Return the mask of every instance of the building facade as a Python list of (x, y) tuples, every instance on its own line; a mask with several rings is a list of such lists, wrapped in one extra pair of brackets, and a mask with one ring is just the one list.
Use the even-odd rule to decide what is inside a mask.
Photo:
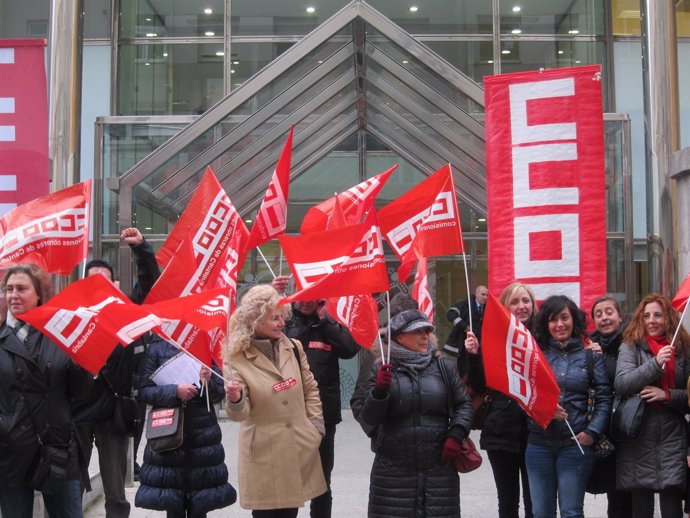
[[(135, 224), (153, 241), (161, 244), (183, 209), (208, 164), (213, 168), (242, 216), (250, 222), (258, 207), (290, 125), (296, 125), (288, 232), (296, 232), (308, 207), (398, 163), (400, 167), (380, 196), (381, 205), (401, 194), (447, 161), (453, 164), (472, 285), (487, 281), (486, 191), (482, 82), (484, 75), (600, 63), (606, 126), (608, 288), (629, 310), (648, 290), (647, 215), (641, 8), (639, 0), (368, 0), (281, 0), (0, 0), (0, 38), (49, 37), (56, 4), (83, 4), (81, 35), (80, 179), (96, 178), (94, 253), (117, 264), (124, 280), (131, 276), (131, 261), (117, 239), (121, 227)], [(432, 261), (437, 315), (465, 295), (463, 261), (449, 256)], [(675, 5), (680, 92), (690, 82), (690, 10), (690, 1), (677, 1)], [(251, 255), (239, 279), (244, 287), (271, 279), (261, 259)], [(690, 100), (680, 98), (681, 148), (690, 144)], [(261, 248), (275, 270), (281, 269), (276, 243)], [(389, 263), (394, 291), (408, 291), (411, 286), (394, 283), (397, 263), (391, 251)], [(61, 48), (47, 50), (48, 65)], [(440, 334), (447, 332), (440, 317)]]

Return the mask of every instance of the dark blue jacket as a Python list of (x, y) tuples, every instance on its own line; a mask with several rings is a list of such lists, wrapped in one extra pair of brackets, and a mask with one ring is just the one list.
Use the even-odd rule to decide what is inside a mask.
[[(576, 435), (583, 431), (590, 433), (595, 440), (608, 430), (608, 426), (612, 404), (611, 387), (606, 371), (604, 360), (601, 355), (594, 354), (594, 378), (595, 400), (594, 410), (591, 421), (588, 421), (588, 397), (589, 381), (585, 349), (582, 339), (571, 339), (564, 347), (552, 339), (544, 350), (544, 354), (556, 377), (560, 391), (559, 404), (568, 412), (568, 421)], [(546, 446), (561, 447), (573, 444), (572, 436), (565, 421), (552, 420), (545, 431), (530, 419), (528, 443)]]
[[(135, 505), (144, 508), (168, 511), (184, 515), (186, 510), (190, 516), (202, 515), (212, 510), (228, 506), (236, 501), (236, 491), (228, 482), (228, 474), (223, 447), (221, 443), (221, 433), (214, 407), (208, 412), (205, 395), (189, 400), (184, 408), (184, 438), (182, 446), (175, 450), (155, 454), (146, 446), (140, 477), (141, 485), (136, 494)], [(149, 344), (144, 360), (140, 396), (147, 404), (164, 407), (180, 406), (182, 402), (176, 396), (177, 384), (156, 386), (151, 378), (156, 369), (180, 352), (162, 339)], [(223, 380), (213, 375), (208, 385), (211, 405), (224, 399)], [(214, 370), (219, 371), (214, 364)]]

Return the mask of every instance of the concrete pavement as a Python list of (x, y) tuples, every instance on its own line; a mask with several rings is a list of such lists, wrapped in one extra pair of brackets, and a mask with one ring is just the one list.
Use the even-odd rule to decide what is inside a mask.
[[(343, 410), (343, 422), (338, 426), (336, 436), (335, 468), (332, 475), (332, 486), (334, 499), (332, 518), (366, 517), (368, 496), (369, 474), (374, 455), (369, 449), (369, 440), (354, 419), (350, 410)], [(463, 517), (498, 518), (496, 492), (491, 469), (486, 455), (483, 451), (484, 462), (479, 469), (471, 473), (461, 475), (461, 513)], [(226, 459), (230, 473), (230, 481), (237, 489), (237, 435), (240, 425), (225, 419), (221, 419)], [(606, 497), (587, 495), (585, 502), (585, 517), (590, 518), (606, 518)], [(148, 518), (165, 516), (166, 513), (135, 508), (133, 504), (138, 483), (127, 491), (128, 500), (132, 503), (130, 518)], [(251, 517), (251, 512), (240, 508), (238, 502), (232, 506), (208, 514), (209, 518)], [(103, 497), (100, 497), (93, 502), (85, 512), (85, 518), (105, 518)], [(308, 503), (306, 508), (300, 509), (299, 518), (308, 518), (309, 512)], [(478, 434), (475, 430), (471, 436), (478, 445)], [(143, 443), (138, 458), (143, 457)]]

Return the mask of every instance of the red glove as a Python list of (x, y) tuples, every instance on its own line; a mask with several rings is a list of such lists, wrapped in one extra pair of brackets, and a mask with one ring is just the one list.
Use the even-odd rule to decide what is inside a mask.
[(381, 392), (387, 392), (392, 384), (392, 365), (388, 363), (382, 364), (378, 371), (376, 381), (376, 389)]
[(453, 436), (448, 436), (444, 443), (441, 460), (445, 463), (449, 463), (454, 464), (456, 460), (460, 457), (461, 453), (461, 441)]

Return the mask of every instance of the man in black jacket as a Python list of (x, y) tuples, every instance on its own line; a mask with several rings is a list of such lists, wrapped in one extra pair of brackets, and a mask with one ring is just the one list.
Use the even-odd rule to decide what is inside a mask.
[(483, 321), (484, 310), (488, 297), (488, 290), (486, 286), (480, 285), (475, 290), (474, 294), (470, 296), (470, 300), (458, 302), (452, 306), (447, 313), (447, 320), (454, 325), (442, 349), (446, 353), (451, 355), (457, 357), (458, 366), (458, 370), (461, 377), (467, 372), (467, 354), (465, 350), (464, 344), (467, 332), (470, 330), (470, 319), (471, 321), (471, 327), (478, 340), (481, 341), (481, 328)]
[[(125, 347), (121, 343), (116, 347), (95, 379), (93, 388), (84, 398), (74, 401), (73, 406), (77, 431), (77, 437), (85, 467), (89, 464), (94, 441), (99, 453), (99, 463), (105, 498), (106, 518), (128, 518), (131, 507), (125, 496), (125, 483), (129, 437), (137, 431), (118, 429), (114, 415), (117, 396), (129, 397), (137, 394), (133, 391), (137, 366), (146, 348), (142, 338)], [(160, 274), (153, 250), (136, 228), (128, 228), (122, 232), (121, 239), (131, 247), (137, 265), (138, 281), (132, 292), (131, 301), (141, 304)], [(100, 274), (114, 282), (114, 274), (111, 264), (101, 260), (92, 260), (86, 264), (86, 276)], [(90, 490), (88, 476), (83, 482), (86, 489)]]
[[(324, 301), (302, 301), (292, 304), (292, 316), (286, 323), (284, 334), (290, 338), (298, 339), (304, 348), (310, 368), (318, 384), (325, 426), (325, 433), (320, 446), (320, 455), (325, 478), (328, 485), (327, 492), (311, 501), (311, 518), (331, 518), (332, 496), (330, 485), (331, 474), (334, 464), (334, 439), (337, 423), (342, 422), (341, 409), (340, 378), (339, 358), (348, 359), (354, 357), (359, 350), (359, 346), (354, 340), (348, 330), (325, 312)], [(288, 277), (280, 276), (273, 279), (273, 287), (281, 294), (285, 292), (288, 284)]]

